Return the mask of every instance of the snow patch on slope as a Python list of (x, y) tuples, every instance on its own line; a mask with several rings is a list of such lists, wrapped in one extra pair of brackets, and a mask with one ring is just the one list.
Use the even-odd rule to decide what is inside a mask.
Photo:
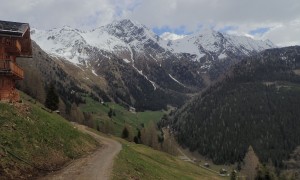
[(180, 82), (172, 76), (169, 74), (169, 77), (179, 84), (185, 87), (187, 87), (185, 85)]
[(142, 73), (142, 70), (138, 70), (133, 64), (133, 68), (137, 70), (138, 73), (146, 78), (152, 85), (154, 89), (154, 92), (157, 88), (154, 82), (150, 80), (149, 79), (147, 76)]
[(121, 40), (105, 31), (101, 28), (99, 28), (88, 32), (82, 33), (81, 36), (86, 40), (87, 44), (109, 52), (114, 52), (114, 51), (119, 49), (126, 48), (127, 44)]
[(54, 29), (47, 31), (40, 30), (34, 29), (31, 31), (32, 37), (32, 39), (36, 41), (42, 49), (46, 51), (49, 54), (56, 56), (62, 57), (66, 59), (75, 64), (79, 64), (81, 60), (82, 61), (88, 57), (88, 54), (84, 51), (83, 47), (86, 43), (85, 39), (81, 36), (81, 32), (78, 30), (70, 28), (71, 27), (64, 26), (63, 28), (59, 29)]
[(257, 51), (258, 52), (267, 49), (276, 47), (274, 44), (269, 41), (255, 40), (249, 37), (243, 36), (239, 36), (224, 34), (224, 36), (228, 41), (227, 47), (228, 46), (232, 46), (236, 47), (241, 50), (244, 54), (249, 55), (249, 52), (253, 51)]
[(95, 76), (99, 76), (98, 75), (93, 68), (92, 72)]
[(126, 63), (130, 63), (131, 62), (127, 59), (125, 58), (122, 60)]
[(223, 59), (227, 58), (227, 55), (225, 53), (221, 53), (218, 57), (219, 59)]
[(205, 52), (217, 52), (220, 48), (218, 45), (221, 37), (220, 37), (218, 33), (212, 30), (206, 30), (206, 31), (199, 33), (197, 33), (190, 35), (178, 40), (175, 40), (169, 47), (176, 53), (188, 53), (197, 55), (199, 59), (205, 55), (204, 51)]

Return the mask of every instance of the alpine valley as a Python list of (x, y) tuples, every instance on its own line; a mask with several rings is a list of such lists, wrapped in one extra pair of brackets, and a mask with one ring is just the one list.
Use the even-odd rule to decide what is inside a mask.
[[(41, 102), (45, 102), (47, 91), (54, 85), (59, 97), (59, 113), (66, 118), (88, 126), (108, 134), (112, 134), (137, 143), (128, 145), (127, 141), (121, 140), (124, 149), (117, 164), (123, 175), (130, 171), (129, 167), (134, 166), (136, 171), (135, 177), (145, 177), (140, 169), (149, 170), (138, 164), (141, 159), (144, 164), (146, 160), (137, 158), (143, 150), (139, 150), (137, 155), (133, 156), (128, 150), (138, 144), (142, 143), (154, 149), (165, 151), (171, 154), (175, 154), (184, 149), (189, 153), (194, 153), (199, 157), (198, 161), (189, 160), (199, 167), (199, 161), (203, 171), (213, 170), (216, 176), (227, 174), (223, 172), (223, 166), (228, 165), (235, 177), (238, 169), (238, 175), (254, 179), (276, 179), (280, 176), (284, 177), (299, 178), (299, 139), (300, 125), (299, 121), (300, 93), (300, 50), (298, 46), (279, 48), (270, 41), (257, 40), (244, 36), (231, 35), (208, 29), (188, 35), (180, 35), (165, 33), (159, 36), (144, 25), (125, 18), (91, 30), (81, 30), (66, 26), (49, 30), (31, 28), (31, 36), (33, 40), (33, 58), (24, 60), (19, 57), (18, 62), (25, 72), (25, 79), (17, 84), (20, 90)], [(210, 170), (202, 161), (210, 161), (211, 165)], [(220, 173), (215, 171), (216, 167), (221, 169)], [(165, 163), (164, 159), (160, 161), (161, 165)], [(130, 173), (127, 178), (133, 179)], [(129, 159), (136, 163), (129, 163)], [(164, 175), (165, 172), (156, 171)]]

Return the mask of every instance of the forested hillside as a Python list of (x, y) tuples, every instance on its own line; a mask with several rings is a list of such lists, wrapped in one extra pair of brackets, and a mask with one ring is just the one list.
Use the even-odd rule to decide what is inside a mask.
[(167, 120), (165, 119), (162, 124), (167, 125), (171, 124), (177, 135), (179, 143), (210, 158), (216, 163), (232, 163), (242, 161), (246, 152), (248, 147), (251, 145), (261, 161), (266, 162), (272, 159), (274, 166), (282, 168), (284, 165), (283, 160), (289, 159), (289, 155), (300, 143), (300, 113), (299, 109), (300, 105), (300, 77), (297, 69), (300, 69), (300, 47), (290, 47), (286, 48), (267, 50), (258, 55), (244, 60), (240, 63), (234, 66), (223, 82), (215, 85), (186, 105)]

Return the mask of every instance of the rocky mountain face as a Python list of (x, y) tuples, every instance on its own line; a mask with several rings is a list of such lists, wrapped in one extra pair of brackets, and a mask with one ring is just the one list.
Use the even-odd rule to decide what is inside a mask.
[(284, 169), (291, 154), (300, 144), (299, 134), (300, 130), (299, 112), (300, 102), (300, 47), (285, 47), (266, 50), (256, 55), (246, 58), (232, 67), (225, 77), (223, 81), (216, 84), (197, 96), (179, 110), (161, 122), (161, 126), (169, 126), (177, 136), (179, 143), (193, 151), (197, 151), (201, 154), (212, 159), (216, 163), (233, 163), (242, 161), (249, 146), (252, 146), (262, 163), (272, 162), (275, 167), (279, 169)]
[[(93, 82), (101, 81), (94, 86), (90, 81), (88, 86), (96, 91), (98, 89), (105, 93), (112, 100), (143, 109), (160, 109), (166, 107), (167, 104), (178, 106), (182, 105), (187, 98), (187, 94), (195, 93), (206, 87), (221, 75), (233, 64), (238, 61), (241, 57), (255, 54), (262, 50), (274, 47), (271, 42), (257, 41), (247, 37), (232, 36), (209, 30), (202, 33), (198, 33), (179, 38), (174, 38), (177, 40), (169, 40), (163, 39), (154, 33), (148, 28), (141, 24), (128, 20), (122, 20), (88, 31), (84, 31), (68, 27), (59, 28), (46, 31), (36, 29), (32, 29), (32, 37), (42, 49), (52, 57), (69, 66), (75, 66), (70, 69), (79, 69), (83, 83), (94, 78)], [(99, 98), (103, 99), (101, 95)]]

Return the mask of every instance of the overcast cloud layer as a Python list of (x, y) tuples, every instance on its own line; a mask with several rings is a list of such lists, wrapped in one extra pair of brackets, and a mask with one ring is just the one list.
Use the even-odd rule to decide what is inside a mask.
[(46, 29), (68, 25), (82, 29), (89, 29), (104, 25), (116, 19), (130, 18), (148, 26), (153, 29), (158, 33), (169, 31), (181, 34), (191, 33), (202, 29), (208, 27), (224, 32), (234, 34), (251, 36), (257, 39), (269, 39), (280, 46), (293, 45), (300, 45), (300, 5), (299, 0), (89, 0), (85, 1), (81, 0), (8, 0), (1, 3), (0, 10), (0, 16), (2, 20), (20, 21), (29, 22), (33, 26), (39, 28)]

